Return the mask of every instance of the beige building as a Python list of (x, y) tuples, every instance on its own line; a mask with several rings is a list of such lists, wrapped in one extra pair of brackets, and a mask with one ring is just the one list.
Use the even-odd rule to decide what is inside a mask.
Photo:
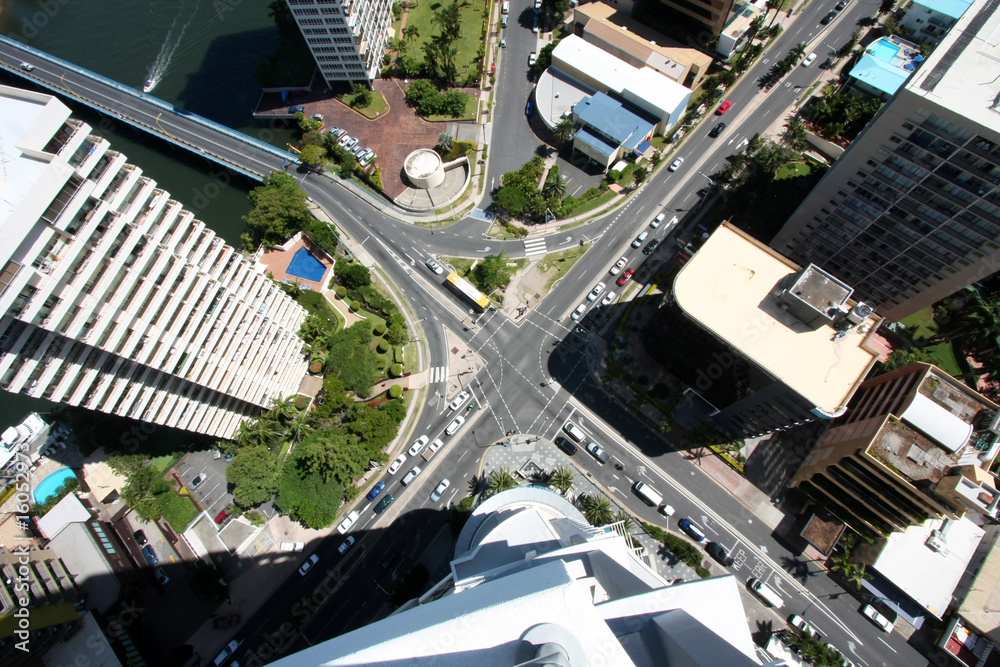
[(861, 298), (874, 304), (885, 318), (898, 320), (998, 271), (1000, 263), (1000, 80), (997, 75), (1000, 46), (992, 34), (1000, 14), (995, 3), (976, 0), (946, 37), (922, 63), (822, 179), (770, 243), (773, 248), (798, 262), (816, 262), (855, 288)]
[(721, 34), (731, 15), (735, 0), (659, 0), (658, 4), (671, 9), (689, 17), (703, 24), (715, 35)]
[(602, 2), (594, 2), (578, 6), (575, 11), (574, 34), (636, 68), (648, 67), (691, 89), (695, 89), (706, 75), (713, 58), (700, 50), (685, 46), (631, 18), (624, 12)]

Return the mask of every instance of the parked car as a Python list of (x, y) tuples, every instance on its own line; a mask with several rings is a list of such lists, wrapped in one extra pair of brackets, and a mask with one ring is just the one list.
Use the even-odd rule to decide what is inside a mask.
[(375, 514), (379, 514), (386, 510), (394, 501), (394, 497), (390, 494), (386, 494), (381, 501), (377, 504), (373, 510)]
[(369, 491), (366, 497), (369, 501), (374, 500), (382, 491), (385, 487), (385, 482), (380, 481)]
[(614, 300), (617, 294), (613, 291), (609, 291), (604, 298), (601, 303), (602, 306), (607, 306), (611, 304)]
[(408, 451), (408, 456), (415, 456), (420, 453), (424, 447), (429, 441), (429, 437), (425, 435), (421, 435), (413, 444)]
[(407, 486), (422, 472), (421, 467), (415, 466), (405, 475), (401, 482), (403, 486)]
[(533, 51), (529, 54), (528, 61), (528, 67), (532, 67), (536, 64), (537, 60), (537, 53)]
[(630, 278), (631, 279), (635, 272), (633, 268), (628, 268), (618, 279), (616, 284), (619, 286), (624, 286)]
[(160, 567), (155, 570), (154, 575), (158, 584), (162, 586), (166, 586), (170, 580), (164, 569)]
[(643, 249), (643, 253), (646, 255), (652, 254), (658, 246), (660, 242), (658, 239), (651, 239)]
[(450, 485), (450, 481), (447, 479), (443, 479), (435, 489), (430, 498), (432, 502), (438, 502), (441, 498)]
[(323, 121), (323, 115), (320, 113), (313, 113), (311, 117), (312, 120), (321, 121)]
[(215, 667), (219, 667), (231, 657), (240, 644), (240, 640), (231, 640), (217, 656), (214, 660)]
[(144, 558), (149, 565), (152, 566), (156, 565), (158, 563), (158, 559), (155, 553), (150, 545), (142, 546), (141, 552)]
[(134, 532), (133, 536), (136, 542), (140, 547), (146, 545), (148, 541), (144, 531), (140, 529)]
[(693, 539), (698, 542), (702, 542), (706, 539), (706, 535), (702, 529), (690, 519), (684, 518), (679, 521), (679, 526), (683, 532), (687, 534)]
[(592, 302), (596, 300), (604, 290), (606, 286), (604, 282), (599, 282), (591, 291), (587, 296), (587, 300)]
[(312, 554), (300, 567), (298, 571), (300, 575), (304, 576), (315, 566), (319, 559), (319, 556), (316, 554)]
[(328, 130), (328, 133), (332, 135), (336, 135), (338, 131), (339, 133), (340, 128), (336, 126), (334, 126)]
[(298, 541), (283, 541), (280, 545), (280, 550), (284, 552), (301, 552), (304, 548), (304, 542)]
[(343, 543), (338, 547), (338, 553), (343, 554), (356, 542), (355, 537), (352, 535), (347, 537)]
[(804, 634), (819, 639), (820, 635), (811, 624), (810, 624), (797, 614), (793, 614), (788, 619), (788, 624), (799, 630)]
[(291, 106), (288, 110), (288, 114), (305, 113), (305, 107), (300, 105)]
[(464, 423), (465, 419), (462, 415), (456, 417), (449, 425), (445, 430), (445, 434), (449, 436), (453, 435)]
[(717, 561), (721, 564), (728, 567), (734, 564), (734, 560), (730, 554), (721, 544), (714, 542), (709, 542), (706, 547), (706, 551)]
[(610, 275), (618, 275), (621, 271), (627, 264), (627, 257), (622, 257), (616, 262), (610, 270)]
[(580, 319), (586, 309), (586, 303), (579, 305), (573, 312), (571, 315), (571, 319), (575, 321)]
[(718, 108), (716, 112), (717, 115), (722, 115), (726, 113), (730, 109), (732, 105), (732, 101), (724, 101)]
[(850, 4), (850, 0), (840, 0), (837, 4), (835, 8), (837, 11), (842, 10), (847, 7), (846, 6)]
[(223, 629), (231, 627), (235, 627), (240, 624), (241, 618), (239, 615), (231, 615), (214, 619), (213, 626), (217, 629)]
[(394, 552), (390, 552), (385, 555), (380, 565), (380, 570), (388, 570), (395, 564), (398, 559), (398, 553)]
[(207, 474), (202, 473), (193, 478), (189, 483), (189, 489), (193, 491), (207, 479)]
[(577, 446), (564, 437), (562, 436), (557, 436), (554, 441), (554, 444), (569, 455), (574, 455), (578, 450)]
[(684, 159), (683, 157), (676, 158), (668, 167), (668, 171), (673, 172), (677, 170), (683, 163)]
[(449, 408), (451, 411), (455, 410), (462, 406), (470, 397), (470, 393), (466, 391), (463, 391), (450, 403)]
[(726, 128), (726, 123), (720, 122), (709, 132), (709, 136), (714, 138), (719, 136)]
[(340, 534), (346, 534), (351, 527), (360, 517), (359, 513), (357, 511), (353, 511), (347, 515), (343, 521), (339, 524), (337, 529)]
[(526, 104), (525, 111), (526, 116), (531, 116), (532, 114), (533, 106), (532, 108), (532, 104), (529, 100)]
[(862, 608), (861, 613), (871, 620), (874, 624), (887, 633), (892, 633), (896, 617), (895, 611), (891, 613), (891, 618), (885, 614), (891, 611), (884, 608), (881, 611), (871, 604), (867, 604)]
[(223, 508), (216, 516), (214, 520), (216, 524), (221, 526), (224, 522), (228, 516), (228, 510)]
[(405, 464), (407, 458), (405, 454), (400, 454), (393, 462), (389, 467), (387, 472), (391, 475), (395, 474), (403, 464)]
[(589, 442), (586, 446), (587, 451), (593, 455), (601, 464), (605, 464), (610, 459), (610, 455), (595, 442)]
[(648, 235), (648, 231), (643, 231), (635, 238), (631, 245), (634, 248), (639, 248), (645, 240)]

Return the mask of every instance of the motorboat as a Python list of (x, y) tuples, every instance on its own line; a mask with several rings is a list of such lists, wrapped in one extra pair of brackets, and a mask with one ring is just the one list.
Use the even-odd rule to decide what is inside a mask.
[(151, 79), (147, 79), (144, 84), (142, 89), (144, 93), (150, 92), (154, 85), (154, 81)]

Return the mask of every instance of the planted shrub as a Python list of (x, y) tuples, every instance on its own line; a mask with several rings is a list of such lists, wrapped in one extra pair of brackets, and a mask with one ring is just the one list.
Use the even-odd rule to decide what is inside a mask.
[(383, 339), (378, 342), (377, 347), (377, 351), (381, 354), (388, 352), (390, 345), (386, 340)]
[(350, 309), (356, 312), (360, 310), (361, 305), (359, 301), (357, 300), (352, 300), (350, 303)]
[(334, 289), (335, 294), (338, 298), (343, 299), (347, 294), (347, 288), (342, 285), (337, 285)]
[(389, 390), (389, 394), (390, 398), (399, 398), (403, 394), (403, 390), (402, 386), (398, 385), (392, 385)]
[(310, 402), (310, 398), (306, 396), (298, 395), (295, 400), (294, 405), (298, 410), (304, 410), (309, 406)]
[(386, 331), (386, 327), (384, 323), (380, 322), (376, 324), (373, 332), (375, 336), (383, 336)]
[(315, 360), (310, 363), (308, 369), (309, 373), (316, 375), (322, 372), (323, 366), (323, 362), (319, 360)]
[(389, 372), (390, 376), (398, 378), (402, 376), (403, 372), (403, 368), (401, 364), (397, 363), (393, 363), (390, 367)]

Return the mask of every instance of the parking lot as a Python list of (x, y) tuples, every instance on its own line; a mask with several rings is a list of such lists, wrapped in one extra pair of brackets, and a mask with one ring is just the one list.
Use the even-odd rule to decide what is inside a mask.
[[(232, 496), (229, 492), (226, 480), (226, 469), (227, 463), (224, 457), (214, 458), (215, 454), (211, 450), (192, 452), (183, 457), (175, 467), (185, 486), (201, 507), (213, 519), (232, 502)], [(195, 489), (191, 489), (191, 481), (203, 473), (206, 477)]]

